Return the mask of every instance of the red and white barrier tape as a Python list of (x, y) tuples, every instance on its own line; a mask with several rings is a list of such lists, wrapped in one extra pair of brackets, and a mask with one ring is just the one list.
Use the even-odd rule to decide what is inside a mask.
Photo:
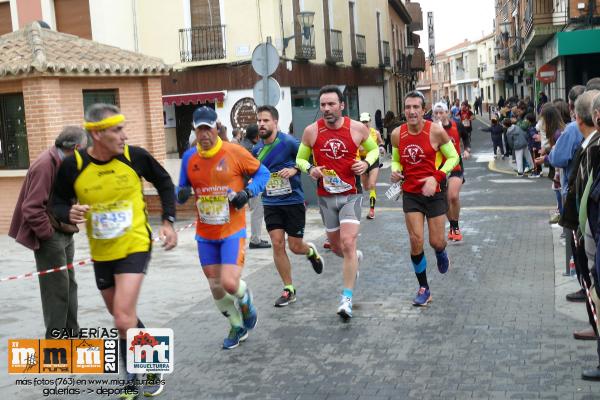
[[(31, 278), (37, 276), (45, 275), (51, 273), (70, 269), (74, 269), (74, 267), (81, 266), (92, 263), (93, 259), (86, 259), (74, 263), (65, 265), (60, 267), (56, 267), (41, 271), (34, 272), (30, 272), (25, 274), (5, 277), (0, 279), (0, 282)], [(176, 230), (177, 233), (190, 228), (197, 224), (193, 222), (182, 227)], [(160, 241), (160, 237), (155, 237), (152, 241), (156, 242)]]

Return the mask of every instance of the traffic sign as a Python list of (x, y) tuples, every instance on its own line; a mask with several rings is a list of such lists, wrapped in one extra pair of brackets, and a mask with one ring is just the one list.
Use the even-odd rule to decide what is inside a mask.
[(254, 100), (257, 106), (267, 105), (276, 106), (280, 99), (280, 86), (276, 80), (270, 77), (262, 79), (255, 84), (253, 90), (253, 94)]
[(271, 43), (267, 42), (258, 45), (254, 50), (252, 56), (252, 67), (257, 74), (263, 77), (271, 75), (275, 72), (279, 64), (280, 58), (276, 48)]
[(539, 69), (536, 76), (539, 81), (545, 84), (549, 84), (557, 80), (557, 67), (551, 64), (543, 64)]

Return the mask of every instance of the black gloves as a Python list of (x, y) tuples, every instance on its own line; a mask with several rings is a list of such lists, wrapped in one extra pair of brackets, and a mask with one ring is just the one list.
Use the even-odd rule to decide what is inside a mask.
[(237, 192), (233, 198), (231, 198), (230, 203), (238, 210), (244, 207), (248, 201), (251, 196), (251, 195), (248, 189), (244, 189), (238, 192)]
[(191, 188), (190, 186), (187, 186), (183, 187), (178, 187), (177, 194), (177, 200), (179, 204), (183, 204), (187, 201), (191, 194)]

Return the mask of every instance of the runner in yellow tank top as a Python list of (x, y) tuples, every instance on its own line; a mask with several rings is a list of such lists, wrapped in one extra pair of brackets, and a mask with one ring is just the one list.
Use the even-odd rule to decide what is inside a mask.
[[(175, 197), (174, 186), (168, 173), (145, 149), (126, 145), (125, 118), (116, 106), (105, 104), (94, 104), (87, 111), (84, 126), (92, 137), (93, 146), (85, 151), (77, 152), (64, 160), (59, 169), (53, 190), (53, 208), (58, 220), (69, 223), (86, 225), (97, 285), (121, 338), (120, 342), (121, 358), (125, 363), (128, 346), (125, 339), (129, 328), (145, 328), (136, 313), (136, 305), (142, 282), (149, 262), (152, 243), (152, 232), (148, 223), (141, 176), (154, 185), (160, 196), (163, 212), (163, 222), (159, 234), (167, 251), (177, 245), (177, 235), (172, 226), (175, 219)], [(163, 385), (144, 387), (145, 395), (156, 396), (162, 391)], [(128, 374), (127, 388), (133, 387), (134, 374)], [(155, 376), (147, 375), (147, 381), (156, 381)], [(76, 198), (78, 203), (71, 203)]]
[[(375, 163), (368, 168), (361, 176), (362, 185), (365, 191), (369, 191), (369, 199), (370, 209), (367, 218), (370, 219), (374, 219), (375, 214), (376, 192), (376, 184), (379, 172), (380, 159), (377, 159)], [(371, 119), (371, 115), (367, 112), (365, 112), (360, 115), (360, 121), (369, 128), (370, 132), (369, 131), (370, 136), (379, 146), (380, 156), (385, 153), (385, 149), (384, 142), (379, 132), (374, 128), (369, 126)], [(367, 152), (360, 146), (359, 151), (360, 160), (364, 160), (366, 158)]]

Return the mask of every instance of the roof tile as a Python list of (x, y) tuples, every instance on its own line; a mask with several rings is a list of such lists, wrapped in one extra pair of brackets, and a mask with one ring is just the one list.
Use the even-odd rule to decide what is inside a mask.
[(47, 75), (93, 76), (114, 75), (142, 76), (147, 75), (167, 75), (171, 67), (158, 58), (152, 57), (85, 39), (72, 35), (41, 28), (38, 22), (34, 22), (20, 30), (0, 36), (0, 78), (40, 73)]

